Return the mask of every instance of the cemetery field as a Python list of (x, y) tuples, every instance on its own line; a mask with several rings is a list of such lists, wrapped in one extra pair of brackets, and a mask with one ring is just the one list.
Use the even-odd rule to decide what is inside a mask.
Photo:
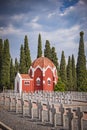
[(0, 93), (0, 122), (2, 122), (13, 130), (55, 130), (87, 130), (87, 93), (73, 92), (50, 92), (46, 92), (38, 91), (40, 92), (30, 93), (22, 93), (21, 95), (18, 93)]
[(40, 123), (42, 122), (38, 122), (34, 121), (27, 117), (23, 117), (22, 114), (16, 114), (15, 112), (11, 112), (7, 110), (7, 107), (5, 110), (5, 106), (3, 109), (3, 106), (0, 106), (0, 122), (2, 122), (13, 130), (50, 130), (53, 128), (51, 126), (47, 126), (43, 124)]

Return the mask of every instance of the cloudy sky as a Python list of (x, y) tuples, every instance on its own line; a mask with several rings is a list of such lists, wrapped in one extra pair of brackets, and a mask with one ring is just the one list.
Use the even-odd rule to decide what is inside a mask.
[(7, 38), (9, 39), (11, 54), (12, 58), (18, 57), (19, 59), (20, 51), (20, 45), (24, 43), (24, 38), (26, 34), (28, 36), (29, 44), (32, 60), (36, 59), (37, 54), (38, 34), (40, 33), (42, 37), (42, 43), (43, 49), (44, 51), (45, 40), (49, 40), (51, 44), (51, 46), (55, 46), (58, 58), (60, 60), (62, 50), (64, 50), (66, 58), (70, 55), (74, 54), (76, 59), (77, 58), (79, 42), (79, 33), (80, 31), (84, 31), (84, 35), (85, 53), (87, 58), (87, 0), (0, 0), (0, 36), (3, 40)]

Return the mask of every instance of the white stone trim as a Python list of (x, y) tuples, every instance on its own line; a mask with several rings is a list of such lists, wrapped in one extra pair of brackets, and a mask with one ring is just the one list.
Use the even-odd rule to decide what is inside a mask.
[(42, 68), (38, 65), (36, 68), (32, 68), (33, 75), (34, 77), (34, 73), (38, 68), (43, 72), (43, 76), (45, 76), (45, 73), (47, 69), (49, 69), (53, 72), (53, 76), (55, 76), (54, 72), (56, 69), (56, 67), (53, 67), (53, 68), (48, 65), (46, 68)]
[(45, 68), (43, 68), (43, 76), (45, 76)]
[(34, 77), (34, 69), (31, 65), (29, 70), (28, 71), (29, 76), (30, 74), (30, 70), (32, 70), (32, 77)]
[(39, 65), (35, 68), (34, 69), (35, 72), (38, 68), (42, 71), (43, 71), (43, 67), (42, 69)]
[(20, 78), (19, 90), (20, 96), (22, 92), (22, 79)]
[(43, 84), (45, 84), (45, 80), (43, 80)]
[[(47, 84), (50, 85), (51, 84), (51, 78), (48, 77), (47, 80)], [(48, 82), (49, 80), (50, 82), (50, 83)]]
[(56, 70), (56, 67), (53, 67), (53, 68), (48, 65), (45, 69), (45, 72), (48, 68), (51, 69), (51, 70), (53, 73), (55, 68)]
[(21, 96), (22, 88), (22, 79), (20, 73), (17, 73), (16, 77), (15, 78), (15, 92), (17, 92), (17, 81), (19, 84), (19, 92)]
[[(36, 80), (36, 85), (39, 86), (40, 86), (41, 82), (41, 80), (38, 76)], [(39, 80), (39, 84), (38, 82)]]
[(37, 77), (36, 82), (37, 80), (41, 81), (39, 77)]
[(25, 78), (21, 79), (24, 80), (34, 80), (31, 78), (27, 79)]

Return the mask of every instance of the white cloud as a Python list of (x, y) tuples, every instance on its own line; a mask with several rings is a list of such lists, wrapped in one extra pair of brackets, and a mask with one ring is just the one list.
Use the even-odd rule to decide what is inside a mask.
[(11, 34), (15, 35), (19, 35), (23, 33), (23, 30), (15, 28), (12, 24), (9, 24), (8, 27), (1, 27), (0, 32), (1, 37), (3, 35), (13, 35)]
[[(71, 57), (72, 54), (76, 54), (74, 55), (76, 56), (78, 52), (76, 51), (78, 51), (79, 39), (79, 34), (80, 26), (76, 25), (78, 26), (74, 26), (69, 29), (60, 29), (50, 32), (43, 32), (43, 31), (41, 32), (42, 38), (44, 42), (45, 45), (45, 41), (48, 39), (53, 47), (54, 45), (55, 47), (59, 58), (60, 60), (61, 53), (63, 49), (67, 58), (70, 54)], [(76, 41), (77, 39), (78, 37), (78, 42)]]
[(41, 29), (43, 27), (41, 25), (35, 22), (32, 22), (28, 24), (25, 24), (33, 29)]
[(11, 19), (19, 22), (20, 21), (24, 19), (25, 15), (23, 14), (19, 14), (17, 15), (18, 14), (14, 15), (11, 17)]
[[(26, 14), (15, 15), (11, 17), (11, 18), (10, 24), (6, 27), (1, 27), (0, 30), (0, 36), (7, 36), (11, 37), (12, 35), (18, 38), (17, 40), (18, 42), (18, 39), (22, 39), (26, 33), (26, 35), (29, 35), (29, 42), (31, 46), (32, 57), (36, 58), (35, 57), (35, 54), (37, 54), (37, 44), (38, 34), (41, 33), (42, 38), (43, 48), (44, 50), (45, 41), (48, 39), (53, 47), (54, 45), (55, 47), (59, 58), (61, 55), (62, 50), (64, 50), (66, 57), (67, 57), (73, 53), (75, 54), (75, 57), (77, 57), (79, 42), (79, 33), (81, 30), (82, 29), (83, 31), (86, 30), (85, 32), (87, 32), (87, 31), (85, 26), (87, 25), (86, 21), (85, 23), (84, 22), (80, 24), (81, 23), (76, 21), (84, 20), (85, 22), (87, 18), (87, 10), (86, 6), (83, 1), (85, 1), (86, 0), (81, 0), (74, 6), (72, 6), (66, 9), (65, 10), (62, 14), (60, 10), (59, 9), (59, 5), (57, 9), (53, 10), (48, 10), (42, 9), (46, 12), (42, 14), (38, 13), (30, 14), (29, 12)], [(86, 54), (87, 56), (87, 37), (86, 39), (85, 46)], [(18, 27), (16, 27), (15, 22), (18, 22), (20, 24), (20, 28)], [(77, 23), (74, 23), (73, 22), (73, 18), (74, 15), (76, 19), (77, 18), (75, 22)], [(14, 20), (14, 26), (11, 22), (13, 22)], [(54, 2), (54, 0), (52, 0), (50, 1)], [(68, 18), (72, 18), (72, 19), (70, 19)], [(49, 32), (48, 29), (50, 30)], [(87, 35), (87, 33), (86, 34), (84, 35)], [(73, 24), (72, 26), (72, 22)], [(50, 29), (48, 28), (52, 28)], [(12, 42), (14, 42), (13, 40)], [(69, 16), (71, 17), (68, 17)], [(84, 28), (83, 26), (84, 25)]]
[(58, 15), (63, 16), (70, 14), (75, 8), (74, 6), (70, 6), (70, 7), (65, 10), (65, 11), (60, 13), (60, 14)]
[(55, 15), (56, 15), (56, 12), (53, 12), (48, 14), (48, 18), (50, 18)]
[(84, 5), (85, 4), (85, 0), (80, 0), (79, 3), (80, 5)]
[(31, 28), (32, 29), (42, 29), (42, 25), (38, 23), (39, 19), (39, 16), (35, 16), (35, 18), (33, 18), (30, 22), (26, 22), (24, 25)]
[(39, 20), (39, 16), (35, 16), (35, 18), (30, 21), (34, 23), (35, 23)]
[(65, 37), (66, 38), (69, 40), (72, 40), (73, 39), (73, 35), (76, 35), (76, 30), (78, 32), (80, 28), (80, 26), (78, 25), (76, 25), (68, 29), (58, 29), (54, 31), (48, 32), (41, 32), (44, 33), (44, 38), (49, 39), (52, 41), (57, 41), (55, 42), (60, 41), (61, 42), (62, 41), (66, 41)]

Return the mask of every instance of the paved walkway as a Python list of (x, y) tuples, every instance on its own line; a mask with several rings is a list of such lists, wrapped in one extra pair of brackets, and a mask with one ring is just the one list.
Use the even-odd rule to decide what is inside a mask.
[(2, 122), (9, 127), (14, 130), (61, 130), (57, 128), (57, 129), (52, 127), (49, 125), (45, 125), (40, 122), (37, 122), (33, 121), (27, 117), (25, 117), (23, 118), (21, 114), (17, 114), (14, 112), (10, 112), (4, 108), (0, 106), (0, 121)]

